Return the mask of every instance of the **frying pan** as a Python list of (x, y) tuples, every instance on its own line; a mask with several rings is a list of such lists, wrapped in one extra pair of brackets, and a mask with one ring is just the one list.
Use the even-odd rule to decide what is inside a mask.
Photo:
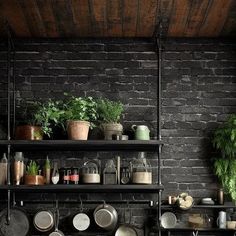
[(3, 209), (0, 213), (0, 235), (3, 236), (25, 236), (28, 234), (29, 228), (29, 221), (27, 216), (25, 212), (21, 210), (16, 208), (12, 208), (11, 210), (10, 208), (10, 220), (8, 224), (7, 219), (7, 209)]

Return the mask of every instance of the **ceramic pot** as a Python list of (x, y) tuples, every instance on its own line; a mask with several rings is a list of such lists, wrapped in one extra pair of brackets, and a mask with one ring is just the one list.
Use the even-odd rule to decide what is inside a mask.
[(115, 135), (122, 135), (123, 131), (123, 126), (119, 123), (105, 123), (101, 125), (101, 127), (104, 133), (104, 139), (107, 140), (112, 140), (112, 136)]
[(42, 130), (40, 126), (22, 125), (18, 126), (17, 125), (15, 132), (15, 139), (18, 140), (42, 140), (43, 138), (43, 134)]
[(40, 175), (25, 175), (25, 184), (28, 185), (44, 185), (45, 181), (44, 177)]
[(88, 135), (90, 124), (89, 122), (85, 121), (77, 121), (71, 120), (67, 122), (67, 130), (68, 138), (72, 140), (86, 140), (88, 139)]
[(135, 133), (135, 139), (138, 140), (150, 140), (150, 131), (147, 126), (143, 125), (132, 125), (132, 128)]

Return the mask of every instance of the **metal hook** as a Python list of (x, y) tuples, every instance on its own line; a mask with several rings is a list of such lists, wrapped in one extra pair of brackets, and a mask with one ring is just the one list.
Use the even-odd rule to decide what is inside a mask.
[(80, 207), (80, 212), (84, 211), (83, 210), (83, 203), (81, 197), (81, 195), (79, 195)]

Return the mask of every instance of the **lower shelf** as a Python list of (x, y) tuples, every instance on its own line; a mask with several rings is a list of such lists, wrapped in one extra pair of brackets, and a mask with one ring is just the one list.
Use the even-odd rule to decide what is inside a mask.
[(0, 186), (0, 190), (10, 190), (15, 192), (20, 191), (31, 191), (36, 192), (34, 191), (43, 192), (87, 192), (85, 193), (91, 192), (96, 193), (98, 192), (103, 193), (108, 192), (117, 193), (115, 192), (120, 193), (124, 192), (125, 193), (130, 192), (135, 193), (156, 193), (159, 191), (164, 189), (162, 185), (94, 185), (96, 184), (88, 185), (63, 185), (60, 184), (56, 185), (31, 185), (33, 186), (27, 185), (10, 185)]
[(170, 229), (166, 228), (161, 228), (161, 231), (179, 232), (180, 231), (198, 231), (202, 232), (200, 231), (205, 232), (223, 232), (232, 231), (236, 231), (236, 229), (227, 229), (211, 228), (168, 228)]

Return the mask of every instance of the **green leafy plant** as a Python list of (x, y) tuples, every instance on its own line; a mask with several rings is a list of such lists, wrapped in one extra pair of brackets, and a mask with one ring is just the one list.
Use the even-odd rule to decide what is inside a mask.
[(236, 144), (236, 115), (231, 115), (224, 124), (215, 131), (213, 139), (213, 145), (216, 149), (220, 151), (221, 155), (220, 157), (216, 158), (214, 158), (214, 169), (215, 173), (218, 177), (225, 191), (230, 195), (233, 200), (236, 200)]
[(64, 112), (62, 108), (63, 106), (63, 102), (61, 101), (54, 101), (50, 98), (49, 100), (45, 102), (37, 101), (36, 102), (32, 101), (28, 102), (21, 107), (22, 112), (21, 114), (21, 118), (24, 122), (24, 123), (35, 126), (41, 126), (42, 130), (42, 131), (46, 136), (50, 137), (53, 131), (53, 127), (57, 126), (62, 125), (62, 120), (61, 120), (63, 112)]
[(27, 164), (26, 173), (28, 175), (35, 175), (33, 176), (38, 175), (40, 166), (39, 165), (38, 166), (36, 162), (31, 160), (29, 164), (28, 166)]
[(235, 158), (236, 156), (236, 115), (231, 115), (229, 118), (222, 127), (219, 128), (215, 131), (213, 141), (213, 145), (216, 149), (220, 150), (223, 158)]
[(99, 99), (98, 102), (98, 113), (99, 117), (98, 120), (102, 123), (117, 123), (120, 121), (121, 115), (124, 109), (123, 105), (121, 102), (117, 102), (106, 99)]
[(82, 97), (70, 96), (64, 104), (63, 109), (63, 113), (62, 118), (65, 122), (69, 120), (75, 120), (86, 121), (90, 122), (90, 127), (94, 127), (95, 125), (94, 123), (97, 119), (97, 104), (92, 97)]

